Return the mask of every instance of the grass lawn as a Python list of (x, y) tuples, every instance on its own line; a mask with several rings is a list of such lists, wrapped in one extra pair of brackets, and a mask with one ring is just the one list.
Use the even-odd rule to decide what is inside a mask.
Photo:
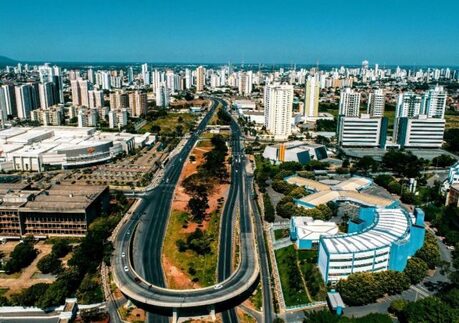
[[(388, 118), (388, 129), (389, 131), (393, 131), (395, 118), (395, 111), (384, 111), (384, 116)], [(390, 135), (392, 135), (391, 133)]]
[(279, 240), (285, 238), (287, 238), (289, 235), (289, 229), (276, 229), (278, 230), (274, 230), (274, 232), (275, 240)]
[(326, 299), (327, 288), (324, 283), (320, 272), (317, 266), (318, 254), (318, 250), (312, 249), (314, 250), (298, 250), (297, 253), (301, 272), (306, 282), (307, 287), (310, 295), (314, 301), (322, 301)]
[[(180, 239), (185, 240), (189, 234), (182, 231), (182, 228), (187, 225), (188, 214), (184, 212), (174, 210), (170, 217), (165, 237), (163, 249), (167, 252), (167, 256), (173, 265), (177, 267), (185, 273), (189, 273), (189, 268), (194, 268), (196, 272), (194, 275), (189, 274), (190, 278), (198, 283), (203, 287), (215, 284), (216, 280), (216, 273), (217, 265), (219, 228), (220, 214), (213, 212), (207, 229), (204, 234), (212, 239), (211, 246), (211, 253), (204, 255), (199, 255), (193, 251), (187, 250), (184, 252), (180, 252), (175, 242)], [(171, 289), (175, 286), (169, 286)]]
[(445, 116), (446, 122), (446, 128), (459, 128), (459, 115), (450, 115), (446, 114)]
[(255, 292), (255, 294), (250, 297), (250, 300), (253, 304), (257, 310), (260, 310), (263, 302), (262, 295), (261, 285), (259, 284)]
[[(183, 128), (183, 133), (188, 133), (192, 126), (193, 126), (196, 119), (196, 116), (190, 113), (168, 113), (165, 117), (161, 117), (156, 120), (149, 122), (141, 128), (145, 132), (150, 130), (153, 125), (157, 125), (161, 128), (160, 133), (166, 133), (175, 131), (177, 125), (181, 125)], [(179, 118), (183, 119), (179, 122)]]
[[(300, 278), (297, 282), (291, 282), (292, 276), (301, 277), (301, 273), (296, 263), (296, 252), (292, 245), (285, 248), (279, 249), (275, 251), (276, 259), (281, 282), (284, 299), (286, 306), (291, 306), (304, 304), (311, 303), (303, 287), (303, 284)], [(292, 287), (295, 286), (296, 288)]]

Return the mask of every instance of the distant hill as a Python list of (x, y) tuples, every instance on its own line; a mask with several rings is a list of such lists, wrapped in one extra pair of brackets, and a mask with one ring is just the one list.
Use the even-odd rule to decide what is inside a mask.
[(0, 56), (0, 64), (4, 65), (5, 64), (14, 64), (18, 62), (14, 60), (4, 56)]

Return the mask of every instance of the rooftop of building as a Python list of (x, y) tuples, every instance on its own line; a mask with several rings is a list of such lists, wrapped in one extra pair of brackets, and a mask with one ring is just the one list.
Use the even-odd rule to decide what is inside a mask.
[(352, 253), (369, 251), (379, 249), (390, 246), (393, 243), (404, 239), (409, 233), (409, 229), (411, 225), (411, 219), (407, 213), (400, 209), (388, 209), (379, 208), (374, 209), (375, 215), (375, 219), (372, 225), (360, 232), (320, 238), (322, 244), (329, 254), (344, 253)]
[(292, 184), (305, 187), (307, 190), (316, 192), (295, 201), (300, 205), (308, 208), (312, 208), (333, 201), (350, 201), (367, 206), (378, 207), (385, 207), (394, 204), (392, 200), (378, 196), (359, 192), (363, 189), (370, 187), (372, 183), (372, 180), (364, 177), (353, 177), (340, 182), (336, 181), (325, 181), (319, 182), (314, 180), (301, 177), (297, 175), (293, 175), (284, 179), (290, 184)]
[(48, 189), (42, 191), (38, 194), (35, 197), (32, 201), (27, 202), (23, 209), (29, 211), (51, 211), (84, 210), (106, 190), (107, 186), (70, 185), (61, 184), (59, 185), (55, 185)]
[(292, 221), (296, 229), (298, 239), (303, 240), (318, 240), (321, 236), (325, 236), (334, 235), (338, 233), (339, 229), (337, 224), (333, 222), (327, 222), (320, 220), (315, 220), (311, 217), (292, 217)]

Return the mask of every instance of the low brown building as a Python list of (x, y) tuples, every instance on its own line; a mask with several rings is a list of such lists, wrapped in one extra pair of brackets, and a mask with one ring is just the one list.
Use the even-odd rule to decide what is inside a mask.
[(458, 207), (459, 207), (459, 184), (452, 184), (447, 194), (446, 201), (446, 205), (452, 205)]
[(107, 186), (60, 185), (55, 185), (48, 189), (37, 191), (12, 189), (5, 191), (0, 190), (0, 237), (21, 237), (27, 235), (33, 235), (37, 237), (60, 236), (84, 236), (90, 223), (99, 215), (108, 211), (109, 203), (109, 191)]

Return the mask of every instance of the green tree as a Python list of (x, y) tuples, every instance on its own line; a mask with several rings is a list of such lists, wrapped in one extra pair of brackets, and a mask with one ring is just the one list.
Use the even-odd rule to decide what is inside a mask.
[(435, 237), (430, 232), (426, 231), (423, 247), (416, 252), (415, 256), (423, 260), (427, 265), (429, 269), (433, 269), (440, 264), (441, 258), (439, 248)]
[(457, 160), (449, 155), (443, 154), (439, 156), (434, 158), (433, 157), (431, 164), (436, 167), (448, 167), (454, 164)]
[(374, 179), (375, 183), (385, 188), (388, 188), (389, 184), (394, 181), (395, 181), (395, 178), (393, 176), (389, 175), (379, 175)]
[(41, 259), (39, 261), (37, 264), (37, 268), (44, 274), (46, 274), (50, 273), (55, 274), (59, 273), (62, 269), (62, 265), (60, 259), (55, 256), (55, 255), (51, 253), (51, 254), (45, 256)]
[(45, 293), (49, 286), (49, 284), (43, 283), (35, 284), (28, 288), (23, 290), (20, 292), (11, 296), (11, 303), (16, 306), (36, 306), (39, 299)]
[(444, 146), (447, 150), (455, 153), (459, 152), (459, 140), (456, 139), (459, 138), (459, 128), (450, 128), (445, 130), (444, 137), (445, 144)]
[(266, 193), (263, 194), (264, 213), (264, 217), (265, 221), (270, 222), (274, 222), (275, 218), (275, 211), (270, 199), (269, 195)]
[(274, 180), (271, 185), (272, 187), (275, 191), (280, 193), (286, 195), (290, 194), (291, 191), (297, 187), (288, 183), (283, 180)]
[(420, 322), (439, 323), (456, 322), (458, 318), (457, 314), (449, 306), (442, 302), (439, 298), (435, 297), (428, 297), (408, 304), (402, 314), (401, 322)]
[(52, 252), (57, 258), (61, 258), (66, 256), (72, 249), (67, 239), (58, 239), (54, 242)]
[(79, 304), (91, 304), (103, 302), (104, 299), (102, 290), (97, 278), (92, 275), (87, 274), (83, 279), (78, 289), (76, 294)]
[(208, 203), (208, 199), (207, 195), (201, 195), (200, 197), (194, 196), (188, 201), (188, 208), (194, 220), (200, 222), (204, 219), (206, 213), (206, 209), (209, 207)]
[(388, 312), (393, 314), (398, 317), (400, 317), (403, 312), (408, 304), (409, 302), (403, 299), (397, 299), (393, 301), (392, 301), (388, 309)]
[(377, 167), (377, 162), (370, 156), (364, 156), (358, 160), (354, 165), (358, 170), (360, 170), (365, 173), (368, 173), (369, 170)]
[(395, 180), (388, 184), (387, 188), (390, 193), (396, 194), (400, 194), (402, 189), (402, 186)]
[(278, 216), (285, 218), (290, 218), (296, 214), (296, 207), (294, 203), (293, 204), (293, 200), (290, 196), (286, 196), (279, 201), (276, 207), (276, 212)]
[(373, 274), (366, 272), (350, 274), (347, 279), (338, 281), (337, 288), (341, 295), (345, 303), (352, 306), (358, 306), (363, 305), (374, 302), (380, 296), (379, 283)]
[(305, 323), (338, 323), (340, 320), (339, 316), (336, 315), (327, 310), (323, 310), (319, 311), (305, 311), (305, 317), (303, 321)]
[(11, 274), (19, 271), (23, 268), (29, 266), (36, 257), (38, 252), (34, 247), (33, 242), (33, 237), (28, 237), (23, 240), (23, 242), (16, 245), (13, 251), (10, 255), (10, 258), (6, 264), (4, 268), (6, 273)]
[(425, 277), (427, 273), (428, 267), (424, 260), (421, 259), (416, 257), (411, 257), (413, 258), (408, 259), (407, 265), (404, 270), (404, 272), (409, 279), (411, 284), (415, 285), (422, 281)]

